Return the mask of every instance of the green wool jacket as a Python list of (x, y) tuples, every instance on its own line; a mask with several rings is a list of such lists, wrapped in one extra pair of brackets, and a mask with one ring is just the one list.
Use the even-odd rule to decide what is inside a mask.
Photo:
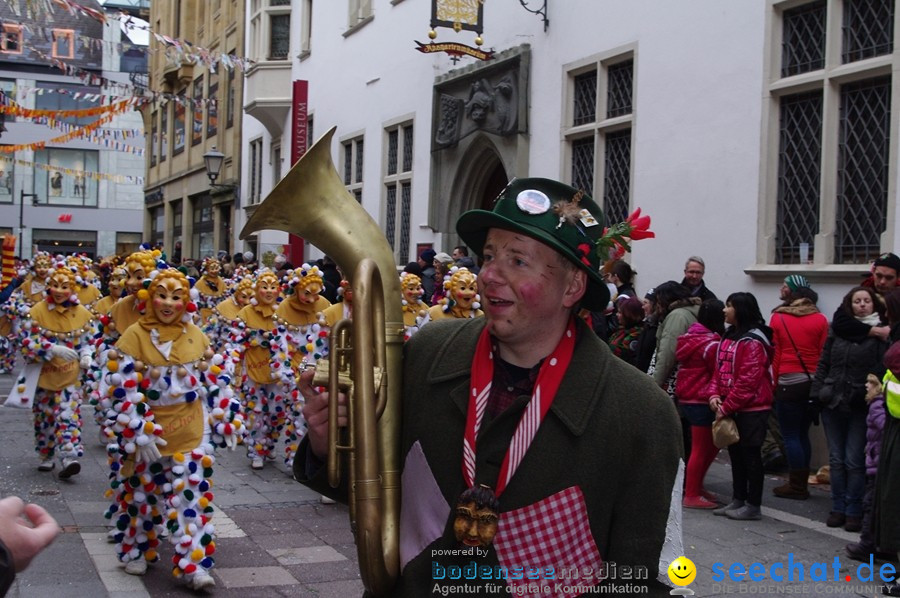
[[(520, 466), (499, 499), (502, 525), (503, 513), (528, 506), (574, 486), (582, 492), (590, 531), (603, 562), (620, 573), (608, 582), (622, 584), (628, 568), (644, 567), (645, 580), (631, 582), (650, 586), (648, 595), (667, 596), (669, 588), (657, 581), (664, 540), (676, 538), (680, 547), (680, 527), (667, 529), (674, 493), (675, 509), (680, 514), (680, 467), (683, 449), (679, 419), (670, 398), (645, 374), (613, 356), (608, 347), (577, 318), (577, 340), (574, 356), (553, 403)], [(453, 565), (463, 567), (473, 560), (469, 554), (456, 557), (437, 552), (458, 548), (453, 532), (453, 508), (465, 485), (462, 473), (462, 450), (473, 355), (485, 318), (433, 322), (418, 332), (405, 346), (401, 454), (405, 456), (400, 534), (405, 563), (395, 596), (417, 597), (441, 594), (441, 587), (490, 583), (434, 579)], [(476, 445), (476, 482), (495, 487), (504, 454), (530, 397), (522, 396), (491, 422), (486, 414)], [(408, 513), (422, 503), (441, 505), (424, 511), (433, 515), (431, 522)], [(477, 564), (497, 566), (499, 562), (493, 547)], [(563, 546), (562, 555), (575, 555), (583, 546)], [(555, 563), (557, 571), (573, 566), (565, 557)], [(411, 538), (416, 536), (418, 553), (410, 554)], [(672, 553), (662, 564), (662, 570), (678, 555)], [(438, 538), (424, 530), (439, 528)], [(477, 595), (487, 595), (483, 586)]]

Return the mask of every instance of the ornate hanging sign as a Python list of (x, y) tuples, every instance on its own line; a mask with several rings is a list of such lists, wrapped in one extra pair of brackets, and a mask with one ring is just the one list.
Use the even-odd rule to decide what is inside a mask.
[[(490, 60), (493, 56), (493, 52), (481, 50), (483, 25), (484, 0), (431, 0), (432, 15), (431, 20), (431, 28), (427, 35), (432, 41), (427, 44), (416, 41), (418, 51), (425, 53), (443, 52), (449, 54), (454, 64), (463, 56), (469, 56), (481, 60)], [(436, 42), (438, 35), (437, 31), (438, 27), (453, 29), (457, 34), (464, 30), (477, 33), (474, 41), (475, 47), (457, 42)]]

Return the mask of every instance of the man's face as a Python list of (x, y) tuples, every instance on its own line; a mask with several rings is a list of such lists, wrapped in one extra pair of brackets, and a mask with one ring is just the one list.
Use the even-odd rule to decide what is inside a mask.
[(451, 254), (451, 257), (455, 260), (457, 260), (465, 256), (463, 256), (463, 255), (458, 248), (454, 248)]
[(780, 289), (780, 300), (785, 301), (789, 298), (791, 291), (787, 284), (783, 283)]
[(557, 334), (568, 319), (571, 309), (580, 300), (586, 289), (586, 274), (565, 262), (563, 257), (548, 246), (523, 234), (492, 227), (488, 233), (484, 249), (484, 265), (478, 277), (483, 309), (487, 317), (491, 332), (502, 345), (525, 347), (533, 345), (535, 339)]
[(694, 261), (689, 261), (684, 271), (684, 276), (687, 286), (692, 287), (699, 287), (702, 281), (705, 271), (704, 266)]
[(885, 266), (878, 266), (874, 268), (873, 276), (874, 278), (874, 287), (880, 294), (884, 295), (886, 294), (896, 287), (898, 274), (897, 271), (892, 268)]
[(188, 292), (184, 287), (181, 281), (172, 279), (166, 279), (154, 288), (152, 298), (152, 307), (158, 320), (164, 324), (170, 324), (179, 320), (185, 312), (186, 306), (186, 299)]
[(454, 520), (454, 533), (458, 542), (467, 547), (486, 547), (491, 544), (497, 531), (498, 523), (498, 518), (496, 513), (489, 509), (477, 507), (475, 502), (470, 502), (458, 506), (456, 510), (456, 516)]

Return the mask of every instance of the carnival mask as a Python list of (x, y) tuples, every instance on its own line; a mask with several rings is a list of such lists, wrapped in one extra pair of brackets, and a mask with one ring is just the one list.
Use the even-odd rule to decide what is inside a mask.
[(498, 515), (496, 511), (486, 507), (478, 507), (475, 501), (457, 503), (453, 527), (456, 540), (465, 547), (488, 547), (492, 542), (497, 532), (498, 524)]
[(403, 297), (409, 305), (414, 305), (419, 302), (424, 292), (420, 278), (414, 275), (407, 278), (404, 282), (402, 291)]
[(126, 265), (128, 276), (125, 282), (125, 285), (129, 294), (134, 296), (143, 286), (143, 282), (146, 276), (143, 266), (135, 262), (133, 262)]
[(234, 294), (234, 299), (237, 305), (242, 307), (249, 304), (253, 296), (252, 289), (248, 288), (243, 288), (238, 290)]
[(170, 279), (163, 281), (154, 287), (152, 295), (152, 308), (157, 319), (164, 324), (171, 324), (179, 321), (185, 312), (189, 291), (184, 287), (182, 281)]
[(473, 274), (469, 273), (459, 277), (455, 283), (455, 288), (453, 291), (453, 296), (459, 307), (466, 309), (470, 309), (477, 295), (477, 285), (476, 278)]
[(295, 300), (302, 305), (310, 305), (315, 304), (318, 300), (323, 286), (317, 282), (309, 282), (306, 286), (302, 287), (298, 284), (295, 288), (293, 293)]
[(49, 261), (45, 258), (37, 258), (34, 262), (34, 268), (35, 274), (38, 279), (42, 281), (47, 278), (51, 265)]
[(53, 274), (49, 282), (49, 293), (54, 303), (60, 305), (69, 300), (73, 292), (73, 281), (69, 276), (63, 273)]
[(256, 294), (257, 301), (261, 304), (266, 305), (273, 305), (276, 301), (279, 294), (279, 284), (272, 276), (261, 279), (257, 281)]

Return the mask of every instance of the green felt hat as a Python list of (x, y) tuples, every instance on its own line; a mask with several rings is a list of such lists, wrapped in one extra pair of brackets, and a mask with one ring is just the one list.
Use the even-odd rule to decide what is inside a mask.
[(599, 272), (601, 261), (597, 251), (597, 243), (603, 233), (605, 221), (602, 211), (589, 196), (564, 183), (544, 178), (522, 178), (511, 181), (498, 197), (492, 211), (474, 210), (463, 213), (457, 221), (457, 232), (465, 243), (481, 256), (489, 228), (497, 228), (520, 232), (549, 246), (586, 272), (588, 276), (588, 287), (581, 305), (589, 310), (603, 310), (609, 301), (609, 291)]

